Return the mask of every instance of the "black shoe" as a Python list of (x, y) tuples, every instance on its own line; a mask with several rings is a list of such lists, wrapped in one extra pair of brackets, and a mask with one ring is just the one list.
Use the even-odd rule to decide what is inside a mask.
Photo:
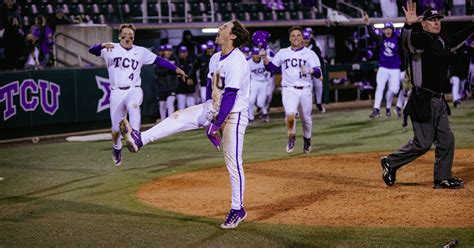
[(461, 100), (456, 100), (455, 102), (454, 100), (453, 106), (454, 104), (454, 108), (456, 108), (460, 106), (461, 104)]
[(391, 116), (391, 109), (387, 108), (386, 111), (386, 115), (389, 119)]
[(311, 138), (304, 138), (304, 145), (303, 149), (304, 153), (310, 153), (312, 149), (311, 142)]
[(379, 118), (380, 116), (380, 110), (376, 108), (375, 107), (372, 113), (371, 113), (369, 117), (372, 118)]
[(464, 183), (462, 179), (458, 178), (453, 178), (451, 179), (446, 179), (438, 180), (434, 180), (433, 187), (433, 188), (438, 189), (442, 188), (457, 189), (464, 188)]
[(383, 177), (382, 177), (385, 183), (389, 186), (393, 186), (395, 182), (396, 178), (396, 169), (390, 167), (387, 161), (387, 157), (382, 157), (381, 160), (381, 166), (383, 170)]

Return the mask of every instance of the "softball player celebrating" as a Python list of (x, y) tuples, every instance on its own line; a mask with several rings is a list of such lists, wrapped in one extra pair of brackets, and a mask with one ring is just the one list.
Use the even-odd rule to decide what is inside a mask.
[(89, 52), (104, 59), (110, 79), (111, 96), (110, 97), (110, 113), (112, 126), (111, 130), (113, 145), (113, 160), (116, 166), (120, 165), (122, 160), (121, 155), (122, 144), (119, 132), (119, 123), (128, 113), (132, 127), (137, 130), (140, 128), (141, 120), (140, 106), (143, 98), (143, 92), (141, 88), (141, 81), (140, 74), (142, 65), (153, 64), (173, 70), (184, 78), (187, 75), (180, 69), (143, 47), (133, 45), (135, 30), (134, 24), (122, 24), (119, 28), (119, 37), (120, 43), (111, 43), (111, 42), (95, 44), (89, 50)]
[(127, 144), (131, 152), (136, 152), (145, 145), (151, 142), (182, 131), (196, 129), (203, 126), (207, 126), (206, 132), (208, 137), (217, 150), (220, 150), (221, 140), (220, 133), (222, 133), (222, 141), (224, 149), (224, 156), (226, 165), (229, 172), (232, 192), (232, 200), (231, 209), (226, 219), (220, 227), (224, 229), (236, 228), (247, 216), (243, 203), (245, 184), (242, 155), (245, 131), (248, 124), (248, 106), (250, 91), (250, 70), (244, 54), (237, 48), (249, 40), (249, 33), (238, 20), (228, 22), (220, 26), (216, 39), (216, 43), (221, 46), (221, 51), (213, 55), (210, 60), (207, 86), (206, 103), (193, 106), (176, 112), (168, 118), (146, 131), (141, 133), (128, 123), (126, 119), (122, 120), (120, 129), (127, 140)]
[(312, 124), (312, 76), (319, 79), (321, 76), (320, 62), (317, 56), (314, 52), (303, 45), (302, 28), (298, 26), (292, 26), (289, 31), (291, 47), (279, 50), (271, 62), (270, 62), (265, 54), (263, 54), (265, 64), (267, 69), (272, 71), (277, 69), (277, 67), (281, 67), (282, 73), (282, 101), (286, 116), (285, 120), (287, 128), (288, 140), (286, 151), (289, 153), (293, 152), (295, 144), (296, 122), (295, 116), (298, 111), (301, 114), (303, 129), (304, 144), (303, 149), (304, 153), (309, 153), (311, 150)]

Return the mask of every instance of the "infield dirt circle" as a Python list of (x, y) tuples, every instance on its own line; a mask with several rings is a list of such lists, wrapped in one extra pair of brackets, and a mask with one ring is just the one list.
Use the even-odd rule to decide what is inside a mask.
[[(456, 149), (455, 154), (453, 174), (464, 179), (465, 188), (454, 190), (432, 188), (434, 154), (433, 150), (397, 171), (397, 181), (394, 187), (387, 187), (382, 180), (379, 160), (383, 153), (362, 153), (335, 155), (294, 157), (286, 159), (244, 164), (246, 183), (244, 203), (248, 213), (247, 221), (283, 224), (294, 224), (328, 226), (419, 227), (474, 227), (474, 163), (474, 149)], [(141, 201), (159, 208), (189, 215), (202, 216), (213, 218), (224, 219), (230, 207), (230, 184), (227, 170), (224, 165), (221, 167), (175, 175), (158, 179), (140, 187), (137, 195)]]

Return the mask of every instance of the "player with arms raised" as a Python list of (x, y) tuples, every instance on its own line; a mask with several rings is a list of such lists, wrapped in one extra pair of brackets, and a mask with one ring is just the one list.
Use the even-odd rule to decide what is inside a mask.
[(141, 81), (140, 74), (142, 65), (153, 64), (167, 68), (174, 71), (183, 77), (187, 76), (182, 70), (143, 47), (133, 45), (134, 35), (136, 30), (133, 24), (122, 24), (119, 28), (119, 37), (120, 43), (114, 43), (110, 42), (95, 44), (89, 50), (89, 52), (104, 59), (109, 75), (111, 93), (110, 100), (110, 114), (112, 126), (111, 130), (113, 146), (113, 160), (116, 166), (120, 166), (122, 159), (121, 152), (122, 144), (119, 131), (119, 123), (128, 113), (131, 125), (134, 129), (139, 129), (141, 124), (141, 118), (140, 107), (143, 97), (143, 92), (141, 88)]
[(232, 192), (232, 200), (231, 209), (225, 221), (221, 224), (221, 228), (226, 229), (236, 228), (247, 216), (243, 203), (245, 184), (242, 155), (245, 131), (248, 124), (248, 110), (250, 90), (250, 70), (244, 54), (237, 48), (249, 41), (250, 35), (240, 22), (238, 20), (228, 22), (220, 26), (216, 39), (216, 43), (221, 46), (221, 51), (213, 55), (210, 60), (206, 98), (207, 102), (178, 111), (152, 128), (142, 133), (130, 126), (126, 119), (121, 120), (121, 133), (126, 137), (129, 148), (132, 152), (136, 152), (145, 145), (151, 142), (182, 131), (196, 129), (203, 126), (208, 126), (206, 130), (207, 136), (216, 148), (220, 150), (221, 140), (220, 133), (222, 133), (222, 140), (226, 165), (229, 172)]

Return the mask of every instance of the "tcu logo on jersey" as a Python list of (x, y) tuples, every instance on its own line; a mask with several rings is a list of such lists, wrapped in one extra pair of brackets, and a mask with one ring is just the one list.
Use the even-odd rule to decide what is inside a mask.
[(132, 59), (119, 57), (115, 57), (114, 59), (113, 57), (113, 63), (115, 68), (121, 67), (126, 68), (132, 67), (133, 70), (135, 70), (138, 68), (139, 62), (139, 61)]
[(287, 69), (291, 66), (292, 67), (301, 67), (306, 65), (307, 61), (303, 59), (291, 58), (292, 59), (287, 59), (282, 62), (285, 64), (285, 69)]
[(26, 79), (20, 84), (18, 80), (0, 87), (0, 102), (5, 102), (5, 109), (3, 113), (3, 120), (5, 121), (17, 114), (17, 107), (14, 102), (14, 96), (19, 94), (21, 108), (26, 112), (35, 111), (40, 104), (43, 112), (53, 116), (59, 108), (60, 85), (45, 80), (39, 79), (37, 84), (34, 79)]
[(396, 47), (396, 44), (392, 42), (388, 41), (384, 41), (384, 52), (383, 52), (385, 56), (389, 56), (390, 57), (394, 55), (392, 50)]
[(262, 68), (258, 68), (251, 70), (252, 73), (257, 74), (265, 74), (267, 72), (265, 68), (261, 67)]

